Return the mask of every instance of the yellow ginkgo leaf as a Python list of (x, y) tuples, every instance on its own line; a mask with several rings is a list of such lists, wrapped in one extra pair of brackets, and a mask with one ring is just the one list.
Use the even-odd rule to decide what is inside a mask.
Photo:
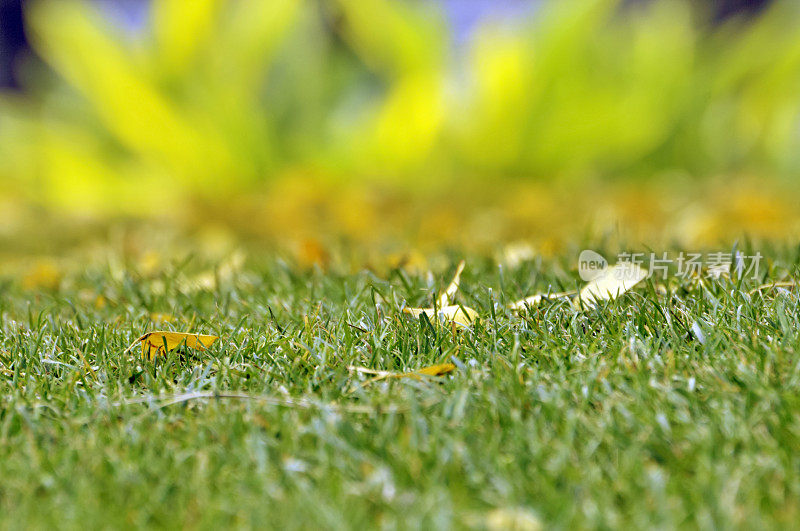
[(422, 375), (427, 376), (441, 376), (456, 370), (456, 365), (449, 363), (442, 364), (436, 364), (413, 371), (402, 373), (373, 369), (357, 366), (349, 366), (348, 369), (353, 372), (364, 374), (373, 375), (376, 379), (395, 378), (414, 377)]
[(453, 322), (459, 325), (467, 327), (470, 326), (479, 319), (478, 313), (474, 310), (468, 307), (464, 307), (457, 305), (451, 305), (441, 308), (405, 308), (403, 312), (417, 318), (424, 313), (431, 322), (438, 321), (446, 321)]
[(424, 313), (430, 321), (446, 321), (453, 322), (459, 325), (467, 327), (480, 318), (478, 314), (474, 309), (454, 304), (452, 303), (459, 288), (460, 276), (464, 269), (466, 262), (462, 260), (458, 265), (453, 279), (447, 288), (438, 298), (436, 307), (432, 308), (404, 308), (403, 312), (417, 318)]
[(543, 293), (533, 295), (519, 300), (509, 304), (508, 307), (513, 311), (518, 312), (523, 310), (528, 307), (534, 306), (538, 304), (543, 300), (548, 299), (553, 299), (569, 297), (575, 294), (575, 291), (571, 291), (567, 292)]
[(455, 296), (459, 288), (461, 274), (465, 267), (465, 262), (463, 259), (458, 265), (453, 279), (444, 292), (439, 297), (437, 306), (440, 308), (444, 308), (452, 304)]
[(362, 374), (372, 375), (374, 376), (357, 387), (353, 387), (347, 394), (351, 393), (358, 389), (379, 381), (390, 379), (410, 378), (420, 380), (424, 377), (435, 377), (442, 376), (454, 371), (457, 366), (451, 363), (443, 363), (429, 366), (413, 371), (402, 373), (372, 369), (366, 367), (354, 366), (349, 366), (348, 370)]
[(750, 296), (754, 295), (761, 292), (771, 290), (777, 288), (786, 289), (798, 287), (798, 283), (794, 281), (781, 281), (779, 282), (775, 281), (771, 283), (763, 284), (752, 290), (748, 292)]
[(621, 262), (606, 269), (582, 288), (575, 303), (590, 307), (594, 307), (599, 300), (612, 300), (629, 290), (648, 276), (648, 272), (637, 265), (630, 262)]
[(141, 342), (142, 350), (142, 357), (148, 356), (151, 360), (160, 355), (164, 355), (168, 352), (182, 345), (199, 350), (204, 350), (215, 342), (219, 336), (167, 331), (153, 331), (143, 335), (136, 342)]
[(419, 369), (419, 370), (402, 374), (401, 377), (417, 377), (418, 375), (433, 376), (442, 376), (455, 370), (456, 366), (452, 363), (445, 363), (433, 365)]

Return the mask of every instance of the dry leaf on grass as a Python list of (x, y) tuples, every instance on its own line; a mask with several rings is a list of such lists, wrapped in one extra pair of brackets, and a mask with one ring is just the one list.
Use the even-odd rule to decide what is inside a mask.
[(130, 347), (126, 351), (131, 350), (136, 344), (136, 342), (141, 342), (142, 354), (143, 359), (146, 355), (151, 360), (160, 355), (164, 355), (168, 352), (182, 345), (199, 350), (204, 350), (213, 344), (219, 336), (167, 331), (154, 331), (146, 333), (142, 336)]
[(348, 366), (348, 371), (371, 375), (374, 377), (350, 388), (345, 394), (350, 394), (371, 384), (386, 379), (395, 379), (410, 378), (420, 380), (424, 378), (442, 376), (456, 370), (456, 365), (449, 363), (444, 363), (426, 367), (413, 371), (401, 373), (371, 369), (366, 367), (354, 366)]
[(438, 364), (422, 368), (416, 371), (404, 373), (397, 377), (408, 377), (417, 378), (421, 375), (430, 376), (441, 376), (450, 373), (456, 369), (456, 365), (452, 363), (444, 363), (442, 364)]
[(465, 261), (462, 260), (458, 265), (453, 279), (446, 289), (438, 298), (436, 307), (428, 308), (404, 308), (403, 312), (416, 318), (423, 314), (432, 322), (448, 321), (466, 327), (470, 326), (479, 319), (478, 313), (473, 309), (452, 303), (459, 288), (461, 274), (465, 266)]
[(648, 276), (648, 272), (637, 265), (630, 262), (621, 262), (607, 268), (599, 275), (586, 284), (581, 290), (576, 302), (590, 308), (595, 306), (599, 300), (612, 300), (629, 290)]
[(769, 283), (763, 284), (749, 291), (748, 293), (751, 297), (756, 294), (775, 289), (788, 289), (797, 287), (798, 283), (795, 281), (776, 281)]
[(399, 379), (404, 378), (421, 379), (424, 377), (438, 377), (452, 372), (456, 369), (456, 365), (452, 363), (445, 363), (441, 364), (436, 364), (413, 371), (401, 373), (371, 369), (365, 367), (355, 366), (349, 366), (348, 369), (352, 372), (357, 372), (363, 374), (373, 375), (373, 377), (362, 384), (362, 386), (386, 379)]
[(460, 281), (460, 277), (465, 267), (465, 262), (463, 259), (458, 265), (453, 279), (444, 292), (439, 296), (437, 307), (442, 308), (450, 306), (459, 288)]

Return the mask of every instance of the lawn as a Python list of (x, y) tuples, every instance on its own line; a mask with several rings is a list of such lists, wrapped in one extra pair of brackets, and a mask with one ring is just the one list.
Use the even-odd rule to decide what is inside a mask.
[[(467, 328), (404, 314), (403, 307), (427, 307), (447, 285), (463, 254), (452, 252), (413, 267), (334, 258), (327, 267), (306, 266), (288, 258), (252, 252), (243, 261), (192, 256), (147, 265), (115, 254), (3, 275), (0, 287), (0, 528), (232, 527), (305, 528), (653, 528), (755, 528), (795, 526), (800, 517), (800, 311), (795, 286), (800, 258), (796, 248), (762, 242), (757, 249), (766, 257), (757, 278), (731, 276), (650, 278), (617, 299), (579, 308), (568, 299), (545, 300), (516, 314), (507, 304), (533, 293), (570, 290), (582, 284), (575, 268), (580, 247), (510, 265), (490, 255), (468, 253), (456, 301), (477, 311), (481, 319)], [(188, 331), (220, 336), (206, 351), (181, 347), (151, 361), (143, 358), (135, 340), (152, 330)], [(440, 376), (374, 377), (363, 369), (402, 374), (439, 363), (454, 363), (456, 370)]]

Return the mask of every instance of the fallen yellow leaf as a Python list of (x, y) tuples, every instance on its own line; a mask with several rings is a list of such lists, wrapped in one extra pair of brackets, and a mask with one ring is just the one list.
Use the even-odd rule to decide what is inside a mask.
[(416, 371), (405, 373), (400, 376), (402, 377), (414, 377), (418, 375), (439, 376), (455, 371), (456, 367), (453, 363), (444, 363), (442, 364), (438, 364), (422, 368)]
[(440, 296), (438, 300), (438, 307), (443, 308), (451, 305), (454, 298), (459, 288), (461, 274), (465, 267), (465, 262), (463, 259), (458, 265), (453, 279), (444, 292)]
[(417, 318), (424, 313), (430, 321), (449, 321), (467, 327), (479, 319), (478, 313), (474, 310), (470, 308), (454, 304), (452, 303), (459, 288), (461, 274), (465, 267), (465, 262), (463, 259), (458, 265), (453, 279), (444, 292), (443, 291), (437, 300), (437, 306), (432, 308), (404, 308), (403, 312)]
[(438, 377), (450, 373), (456, 369), (456, 365), (449, 363), (443, 363), (422, 368), (415, 371), (411, 371), (403, 373), (371, 369), (365, 367), (353, 366), (347, 367), (351, 371), (363, 374), (373, 375), (374, 377), (365, 382), (362, 387), (381, 380), (388, 379), (410, 378), (419, 379), (424, 376)]
[(784, 281), (778, 282), (776, 281), (771, 283), (763, 284), (752, 290), (748, 292), (750, 296), (754, 295), (765, 290), (769, 290), (777, 288), (781, 288), (785, 289), (797, 287), (798, 283), (794, 281)]
[[(165, 354), (181, 345), (200, 350), (204, 350), (217, 340), (218, 336), (166, 331), (153, 331), (145, 334), (136, 341), (141, 342), (142, 350), (142, 357), (148, 356), (152, 361), (156, 356)], [(136, 344), (134, 343), (128, 350)]]
[(609, 267), (585, 285), (581, 290), (579, 296), (576, 300), (576, 304), (582, 304), (590, 308), (595, 306), (599, 300), (612, 300), (629, 290), (648, 276), (648, 272), (637, 265), (630, 262), (621, 262)]

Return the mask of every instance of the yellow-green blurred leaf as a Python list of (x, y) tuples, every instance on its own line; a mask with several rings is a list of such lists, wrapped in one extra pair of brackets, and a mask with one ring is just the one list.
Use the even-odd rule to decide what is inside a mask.
[(51, 290), (55, 289), (59, 286), (63, 273), (53, 260), (46, 259), (38, 261), (28, 270), (22, 275), (22, 286), (26, 289), (37, 289), (42, 288)]
[(437, 364), (422, 368), (416, 371), (405, 373), (400, 376), (404, 377), (413, 377), (421, 375), (430, 376), (442, 376), (455, 370), (456, 366), (451, 363), (446, 363), (442, 364)]
[(222, 0), (193, 0), (189, 2), (182, 0), (159, 0), (152, 3), (152, 13), (155, 43), (158, 48), (158, 57), (163, 64), (163, 68), (174, 75), (191, 66), (193, 58), (200, 48), (208, 44), (213, 34), (215, 18), (218, 18), (218, 11)]

